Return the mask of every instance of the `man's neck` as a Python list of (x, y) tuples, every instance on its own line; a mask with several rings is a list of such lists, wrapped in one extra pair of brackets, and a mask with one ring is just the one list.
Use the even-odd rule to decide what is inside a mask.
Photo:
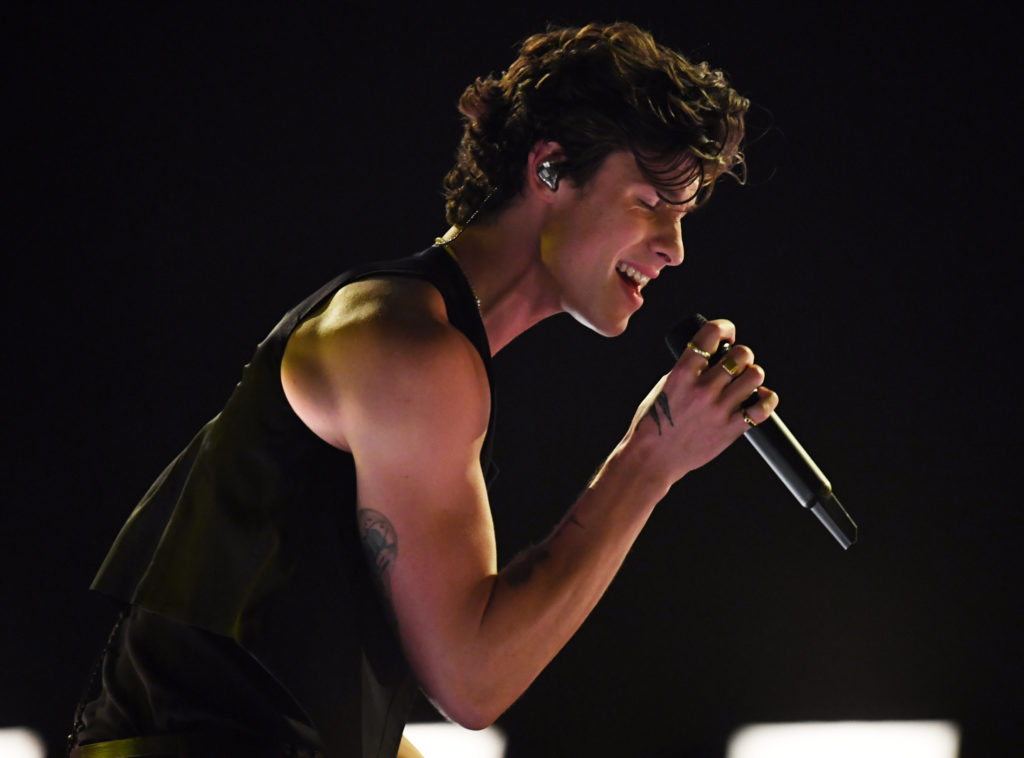
[(454, 227), (445, 235), (445, 239), (453, 239), (450, 246), (480, 302), (483, 319), (493, 355), (537, 322), (561, 311), (555, 284), (540, 258), (541, 208), (531, 208), (528, 203), (515, 203), (500, 214), (484, 223), (477, 221), (458, 234)]

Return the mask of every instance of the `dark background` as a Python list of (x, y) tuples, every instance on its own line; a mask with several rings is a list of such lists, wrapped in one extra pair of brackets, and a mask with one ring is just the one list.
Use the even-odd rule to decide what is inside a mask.
[(677, 317), (694, 310), (734, 319), (782, 397), (781, 414), (827, 474), (860, 527), (862, 541), (846, 553), (795, 503), (744, 442), (678, 484), (656, 512), (605, 599), (564, 651), (499, 723), (510, 734), (510, 756), (722, 756), (728, 733), (749, 722), (848, 719), (952, 719), (963, 728), (963, 758), (1021, 745), (1020, 514), (1016, 483), (1021, 414), (1017, 239), (1020, 127), (1014, 120), (1019, 79), (1008, 19), (974, 10), (782, 10), (768, 5), (575, 3), (437, 5), (419, 8), (221, 6), (203, 11), (136, 3), (19, 5), (5, 14), (5, 172), (9, 181), (5, 340), (6, 499), (3, 516), (0, 725), (28, 725), (45, 733), (55, 756), (88, 671), (113, 619), (112, 608), (86, 588), (120, 524), (152, 479), (225, 399), (255, 345), (290, 305), (353, 262), (419, 250), (445, 228), (438, 188), (460, 133), (454, 102), (471, 77), (508, 66), (518, 40), (549, 22), (631, 19), (677, 49), (722, 68), (752, 102), (749, 186), (721, 183), (712, 204), (686, 221), (687, 264), (648, 288), (648, 302), (623, 338), (606, 341), (562, 316), (538, 326), (499, 355), (499, 481), (492, 500), (503, 558), (544, 536), (623, 431), (638, 402), (669, 363), (660, 338)]

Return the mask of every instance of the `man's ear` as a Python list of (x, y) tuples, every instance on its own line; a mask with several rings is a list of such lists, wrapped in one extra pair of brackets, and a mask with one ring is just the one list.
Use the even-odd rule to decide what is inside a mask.
[(560, 179), (560, 168), (564, 158), (564, 154), (559, 143), (552, 141), (538, 141), (529, 153), (526, 171), (525, 183), (528, 190), (545, 200), (549, 201), (553, 199), (553, 193), (557, 192)]

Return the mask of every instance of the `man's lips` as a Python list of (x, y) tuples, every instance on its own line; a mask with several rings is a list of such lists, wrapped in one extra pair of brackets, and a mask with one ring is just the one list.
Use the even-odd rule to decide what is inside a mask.
[(623, 262), (619, 262), (616, 266), (616, 270), (624, 280), (634, 285), (639, 290), (643, 288), (653, 277), (649, 276), (627, 263)]

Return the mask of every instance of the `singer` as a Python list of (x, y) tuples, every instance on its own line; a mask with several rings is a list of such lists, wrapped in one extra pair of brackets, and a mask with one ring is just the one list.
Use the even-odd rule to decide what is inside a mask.
[[(535, 323), (563, 311), (604, 336), (621, 334), (662, 271), (683, 262), (682, 221), (709, 196), (717, 179), (740, 168), (746, 101), (707, 63), (693, 64), (629, 23), (555, 29), (529, 37), (505, 74), (476, 79), (458, 101), (466, 123), (454, 166), (444, 180), (448, 230), (421, 254), (351, 270), (328, 283), (289, 312), (259, 346), (227, 404), (160, 475), (127, 520), (92, 585), (125, 605), (75, 720), (71, 743), (74, 756), (201, 755), (383, 757), (420, 755), (401, 735), (412, 695), (418, 686), (448, 718), (470, 728), (484, 728), (516, 700), (585, 620), (608, 586), (649, 515), (672, 486), (771, 415), (778, 401), (730, 321), (712, 320), (697, 331), (670, 372), (655, 383), (592, 481), (549, 538), (500, 569), (486, 490), (492, 434), (490, 358)], [(722, 340), (735, 344), (721, 361), (708, 361)]]

